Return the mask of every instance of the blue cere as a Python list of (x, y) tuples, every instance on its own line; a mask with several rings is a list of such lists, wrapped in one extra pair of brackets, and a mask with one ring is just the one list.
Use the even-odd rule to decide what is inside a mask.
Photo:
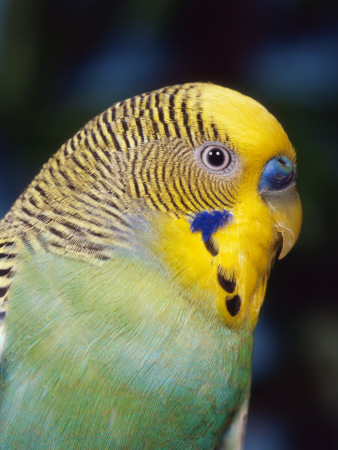
[(213, 211), (203, 211), (196, 214), (191, 222), (190, 228), (192, 232), (201, 231), (202, 235), (203, 242), (208, 241), (215, 232), (221, 227), (229, 223), (232, 217), (231, 213), (225, 210), (221, 211), (215, 210)]
[(296, 176), (296, 170), (294, 164), (285, 156), (280, 155), (280, 156), (274, 158), (267, 162), (262, 173), (259, 184), (259, 190), (262, 191), (280, 190), (287, 187), (291, 182), (295, 180)]

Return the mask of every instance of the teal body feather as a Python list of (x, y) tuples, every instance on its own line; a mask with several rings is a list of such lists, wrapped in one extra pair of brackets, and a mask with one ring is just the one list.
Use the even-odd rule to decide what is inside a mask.
[[(0, 437), (1, 448), (19, 448), (22, 442), (27, 448), (211, 448), (216, 445), (244, 398), (248, 396), (251, 369), (252, 335), (248, 330), (231, 330), (214, 321), (214, 317), (199, 306), (208, 299), (201, 298), (199, 303), (189, 292), (181, 292), (168, 272), (160, 269), (150, 258), (121, 251), (111, 260), (99, 267), (42, 251), (33, 254), (26, 250), (20, 268), (20, 273), (13, 287), (13, 295), (16, 300), (9, 317), (6, 358), (2, 366)], [(42, 419), (41, 411), (47, 412)]]

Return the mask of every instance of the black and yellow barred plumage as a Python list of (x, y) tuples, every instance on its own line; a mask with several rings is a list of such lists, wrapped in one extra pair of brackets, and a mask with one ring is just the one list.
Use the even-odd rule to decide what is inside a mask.
[[(2, 222), (2, 230), (15, 230), (15, 235), (23, 240), (32, 236), (38, 238), (41, 231), (49, 233), (48, 244), (53, 250), (64, 249), (83, 258), (105, 259), (105, 243), (117, 236), (116, 245), (121, 245), (128, 230), (128, 221), (122, 214), (128, 207), (129, 198), (145, 198), (150, 208), (169, 212), (177, 216), (185, 215), (201, 209), (211, 209), (217, 206), (230, 208), (235, 201), (235, 189), (233, 185), (224, 194), (214, 182), (206, 197), (205, 180), (195, 171), (185, 165), (184, 156), (205, 140), (216, 141), (225, 140), (231, 145), (224, 131), (217, 130), (212, 117), (205, 116), (199, 105), (199, 91), (204, 85), (190, 84), (166, 88), (119, 102), (91, 121), (63, 145), (60, 149), (45, 165), (26, 191), (21, 195)], [(155, 142), (162, 140), (162, 146), (167, 146), (166, 160), (156, 160)], [(173, 173), (176, 169), (182, 171), (180, 178), (173, 178)], [(195, 192), (189, 179), (196, 180)], [(81, 246), (77, 245), (76, 236), (81, 237)], [(48, 245), (42, 240), (39, 245)], [(153, 172), (156, 179), (150, 179)]]
[[(34, 248), (41, 246), (60, 253), (65, 252), (82, 259), (93, 261), (105, 260), (109, 257), (113, 241), (118, 246), (128, 245), (129, 221), (123, 214), (129, 208), (129, 198), (145, 198), (150, 208), (166, 211), (177, 216), (188, 214), (201, 209), (213, 209), (215, 205), (231, 207), (235, 200), (233, 191), (227, 190), (225, 196), (216, 184), (209, 193), (211, 199), (204, 196), (205, 186), (196, 186), (198, 193), (193, 192), (189, 179), (193, 178), (199, 182), (203, 181), (184, 164), (184, 155), (205, 140), (215, 141), (227, 139), (223, 132), (218, 131), (212, 117), (206, 117), (199, 104), (200, 91), (204, 84), (187, 84), (165, 88), (117, 103), (92, 120), (62, 146), (58, 152), (44, 165), (40, 173), (15, 203), (0, 225), (0, 244), (4, 251), (0, 259), (0, 304), (7, 305), (6, 294), (15, 270), (15, 244), (10, 239), (28, 242)], [(166, 155), (169, 161), (154, 160), (154, 143), (160, 139), (167, 148)], [(175, 166), (183, 170), (181, 177), (173, 178)], [(153, 170), (155, 180), (149, 179)], [(175, 161), (177, 154), (181, 159)]]

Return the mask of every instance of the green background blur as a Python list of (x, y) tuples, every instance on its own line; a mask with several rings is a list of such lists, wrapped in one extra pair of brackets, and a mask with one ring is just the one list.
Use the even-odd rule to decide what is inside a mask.
[(304, 221), (299, 243), (288, 257), (276, 265), (271, 277), (267, 296), (256, 332), (252, 397), (245, 450), (338, 449), (338, 328), (337, 279), (338, 115), (338, 1), (264, 0), (258, 1), (128, 0), (118, 2), (103, 0), (0, 0), (0, 217), (4, 214), (51, 154), (87, 121), (116, 101), (170, 84), (192, 81), (212, 81), (241, 91), (259, 100), (281, 121), (298, 153), (298, 184), (304, 208)]

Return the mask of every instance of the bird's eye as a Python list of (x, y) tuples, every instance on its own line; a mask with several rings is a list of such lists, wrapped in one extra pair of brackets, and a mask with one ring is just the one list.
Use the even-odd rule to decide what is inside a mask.
[(233, 156), (231, 151), (226, 147), (222, 144), (216, 143), (209, 143), (204, 145), (197, 149), (196, 154), (197, 160), (202, 167), (208, 171), (214, 173), (223, 173), (228, 172), (229, 166), (233, 166)]

